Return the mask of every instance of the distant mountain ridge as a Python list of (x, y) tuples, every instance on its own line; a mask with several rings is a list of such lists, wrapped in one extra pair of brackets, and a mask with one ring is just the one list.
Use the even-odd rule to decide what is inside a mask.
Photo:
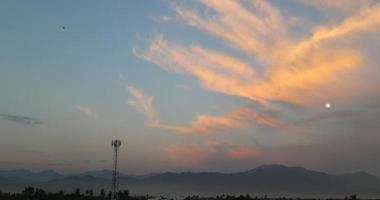
[[(334, 175), (306, 169), (302, 167), (290, 167), (282, 165), (262, 165), (249, 171), (234, 173), (203, 172), (199, 173), (188, 172), (176, 173), (170, 172), (147, 175), (148, 176), (129, 176), (124, 174), (120, 174), (120, 189), (127, 189), (136, 194), (165, 195), (201, 195), (242, 194), (280, 196), (297, 197), (295, 196), (308, 197), (344, 197), (351, 194), (357, 194), (361, 197), (380, 197), (380, 179), (373, 175), (363, 172), (350, 173), (339, 175)], [(28, 185), (42, 188), (49, 191), (54, 191), (61, 190), (72, 191), (78, 188), (87, 189), (91, 188), (97, 191), (103, 188), (109, 188), (112, 171), (108, 170), (92, 171), (77, 174), (67, 175), (63, 175), (53, 171), (33, 172), (26, 170), (4, 170), (0, 172), (0, 188), (4, 191), (17, 191)]]
[(19, 169), (15, 169), (17, 170), (0, 170), (0, 177), (15, 178), (28, 180), (33, 181), (44, 181), (61, 178), (64, 176), (58, 173), (53, 170), (46, 170), (38, 172), (33, 172), (29, 170)]

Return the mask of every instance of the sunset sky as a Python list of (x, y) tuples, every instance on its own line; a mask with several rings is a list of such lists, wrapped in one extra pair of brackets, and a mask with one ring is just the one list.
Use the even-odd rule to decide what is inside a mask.
[(232, 172), (248, 170), (262, 164), (274, 163), (300, 166), (331, 173), (366, 171), (380, 176), (380, 30), (380, 1), (354, 0), (312, 0), (267, 1), (253, 0), (231, 1), (210, 0), (182, 1), (163, 0), (151, 1), (35, 0), (2, 0), (0, 6), (0, 169), (26, 169), (39, 170), (52, 169), (65, 173), (112, 168), (111, 139), (121, 139), (120, 170), (125, 173), (134, 174), (169, 171), (209, 171)]

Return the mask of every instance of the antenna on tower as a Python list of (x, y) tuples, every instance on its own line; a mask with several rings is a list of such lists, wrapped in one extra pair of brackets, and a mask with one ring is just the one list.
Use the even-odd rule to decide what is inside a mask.
[(118, 199), (117, 198), (118, 182), (118, 166), (117, 168), (118, 162), (118, 152), (119, 148), (121, 145), (121, 141), (117, 139), (116, 140), (112, 140), (112, 146), (114, 149), (114, 167), (112, 177), (112, 195), (111, 199), (114, 200)]

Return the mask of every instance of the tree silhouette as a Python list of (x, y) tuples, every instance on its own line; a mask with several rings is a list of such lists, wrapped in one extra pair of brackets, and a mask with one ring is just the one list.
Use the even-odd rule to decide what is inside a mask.
[[(47, 192), (41, 189), (37, 188), (30, 187), (26, 187), (21, 193), (14, 193), (4, 192), (0, 189), (0, 200), (110, 200), (112, 194), (109, 190), (108, 195), (106, 189), (101, 189), (97, 194), (91, 189), (86, 189), (84, 193), (78, 188), (72, 193), (66, 193), (62, 190), (55, 192)], [(197, 195), (185, 197), (183, 200), (294, 200), (291, 198), (280, 197), (278, 198), (270, 198), (266, 195), (261, 197), (246, 195), (233, 196), (222, 194), (224, 195), (213, 197), (202, 197)], [(151, 196), (131, 196), (128, 190), (124, 190), (122, 191), (118, 191), (117, 194), (118, 200), (148, 200), (154, 198)], [(354, 194), (343, 199), (347, 200), (356, 200), (359, 198)], [(172, 200), (172, 198), (159, 197), (155, 199), (164, 200)], [(309, 198), (307, 199), (298, 198), (293, 199), (295, 200), (313, 200)]]

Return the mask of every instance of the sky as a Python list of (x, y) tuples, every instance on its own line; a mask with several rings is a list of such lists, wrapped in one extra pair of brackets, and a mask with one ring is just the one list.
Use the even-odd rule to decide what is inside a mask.
[(332, 173), (364, 171), (380, 176), (380, 131), (380, 70), (379, 66), (380, 32), (380, 2), (368, 0), (313, 0), (264, 1), (258, 0), (226, 1), (214, 0), (178, 1), (170, 0), (144, 1), (56, 0), (2, 0), (0, 6), (0, 169), (22, 169), (40, 170), (53, 169), (63, 173), (68, 173), (112, 168), (112, 153), (111, 140), (118, 138), (123, 142), (120, 151), (120, 171), (131, 174), (173, 171), (206, 171), (235, 172), (248, 170), (263, 164), (273, 163), (296, 166)]

